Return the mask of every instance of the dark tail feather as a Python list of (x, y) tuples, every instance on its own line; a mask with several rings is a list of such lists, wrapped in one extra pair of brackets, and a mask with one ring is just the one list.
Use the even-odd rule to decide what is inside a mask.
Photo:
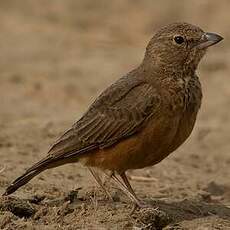
[[(40, 173), (47, 169), (56, 167), (64, 164), (73, 162), (73, 157), (73, 156), (77, 154), (83, 153), (89, 150), (95, 149), (95, 146), (90, 146), (88, 147), (83, 149), (77, 152), (70, 152), (66, 153), (66, 155), (59, 157), (54, 158), (52, 155), (44, 158), (38, 162), (28, 169), (27, 170), (23, 175), (19, 177), (8, 187), (3, 195), (4, 196), (6, 196), (13, 193), (14, 192), (19, 188), (27, 183), (34, 177)], [(77, 161), (77, 159), (74, 160), (76, 163)]]
[(27, 170), (24, 174), (16, 179), (16, 180), (11, 183), (9, 187), (8, 186), (3, 196), (4, 196), (8, 195), (14, 192), (19, 188), (27, 183), (34, 177), (43, 171), (47, 169), (52, 167), (54, 165), (51, 163), (55, 163), (55, 160), (52, 160), (52, 158), (48, 157), (46, 158), (45, 158), (40, 161)]
[(44, 170), (44, 169), (42, 170), (36, 170), (31, 172), (27, 172), (23, 174), (23, 175), (19, 177), (14, 181), (13, 182), (9, 187), (8, 186), (4, 194), (2, 195), (4, 196), (8, 195), (14, 192), (19, 188), (28, 182), (34, 177)]

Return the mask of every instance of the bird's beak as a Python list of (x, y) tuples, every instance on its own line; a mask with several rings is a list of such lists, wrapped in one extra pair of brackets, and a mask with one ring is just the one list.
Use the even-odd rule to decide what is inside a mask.
[(204, 33), (201, 37), (201, 38), (199, 42), (196, 46), (197, 48), (202, 49), (206, 48), (215, 44), (221, 41), (222, 39), (223, 41), (223, 37), (220, 36), (220, 35), (213, 33), (209, 33), (208, 32)]

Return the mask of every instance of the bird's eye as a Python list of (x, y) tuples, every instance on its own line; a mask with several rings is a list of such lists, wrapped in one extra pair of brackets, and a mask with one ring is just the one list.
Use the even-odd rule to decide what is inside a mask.
[(177, 44), (182, 44), (184, 42), (184, 38), (181, 36), (176, 36), (175, 35), (174, 40)]

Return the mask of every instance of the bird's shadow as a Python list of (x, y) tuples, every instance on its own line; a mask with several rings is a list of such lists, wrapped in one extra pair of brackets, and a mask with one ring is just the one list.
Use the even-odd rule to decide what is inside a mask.
[(182, 222), (180, 221), (190, 220), (210, 216), (217, 216), (222, 219), (224, 219), (230, 221), (230, 208), (220, 203), (208, 203), (203, 201), (190, 199), (184, 199), (184, 200), (176, 202), (170, 202), (151, 200), (147, 201), (150, 205), (154, 207), (158, 207), (159, 209), (167, 214), (171, 220), (171, 223)]

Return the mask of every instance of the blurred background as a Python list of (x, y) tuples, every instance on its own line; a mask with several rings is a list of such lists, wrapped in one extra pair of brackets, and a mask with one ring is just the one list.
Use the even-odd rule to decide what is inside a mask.
[[(183, 21), (198, 25), (205, 31), (218, 33), (225, 38), (220, 44), (211, 48), (200, 65), (198, 71), (203, 87), (204, 100), (194, 132), (188, 141), (177, 151), (157, 166), (141, 170), (130, 172), (131, 175), (157, 178), (154, 182), (148, 183), (133, 180), (131, 182), (140, 197), (146, 196), (158, 199), (166, 199), (170, 202), (198, 197), (205, 193), (209, 198), (211, 203), (216, 202), (225, 205), (230, 205), (230, 187), (229, 183), (230, 163), (230, 86), (229, 76), (230, 70), (230, 43), (229, 16), (230, 1), (226, 0), (219, 1), (211, 0), (177, 1), (163, 0), (159, 1), (141, 0), (120, 0), (112, 1), (102, 0), (96, 1), (86, 0), (82, 1), (78, 0), (23, 0), (0, 1), (0, 155), (1, 159), (0, 164), (0, 190), (1, 194), (11, 180), (18, 176), (33, 163), (45, 155), (49, 147), (65, 129), (78, 119), (88, 106), (103, 89), (136, 66), (142, 61), (146, 45), (156, 29), (166, 24), (179, 21)], [(18, 191), (17, 195), (22, 197), (37, 193), (47, 193), (51, 195), (61, 194), (79, 186), (88, 191), (92, 188), (92, 179), (86, 170), (78, 165), (70, 165), (47, 171), (29, 184)], [(107, 217), (108, 223), (96, 225), (108, 229), (119, 220), (122, 229), (129, 221), (128, 217), (123, 219), (124, 210), (121, 206), (115, 217)], [(191, 221), (181, 217), (178, 221), (194, 228), (199, 224), (194, 217)], [(221, 215), (214, 216), (209, 220), (204, 219), (204, 223), (219, 223), (223, 224)], [(107, 205), (99, 208), (103, 213), (97, 220), (109, 214)], [(91, 227), (99, 223), (92, 219), (86, 219)], [(16, 224), (26, 224), (21, 220), (14, 220)], [(51, 218), (54, 227), (58, 223)], [(31, 220), (33, 224), (37, 221)]]

